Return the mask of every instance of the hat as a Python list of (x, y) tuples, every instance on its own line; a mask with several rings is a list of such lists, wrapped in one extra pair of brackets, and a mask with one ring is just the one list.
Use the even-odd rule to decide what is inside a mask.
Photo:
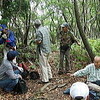
[(41, 25), (41, 21), (38, 19), (37, 18), (34, 22), (34, 24)]
[(69, 24), (65, 22), (65, 23), (62, 24), (61, 27), (69, 27)]
[(18, 51), (9, 51), (7, 54), (7, 58), (12, 58), (16, 57), (19, 53)]
[(85, 83), (81, 82), (75, 82), (77, 83), (73, 83), (70, 89), (70, 94), (73, 99), (75, 99), (77, 97), (83, 97), (85, 100), (89, 94), (89, 88), (88, 87)]
[(0, 31), (1, 31), (7, 28), (7, 26), (3, 24), (0, 24)]

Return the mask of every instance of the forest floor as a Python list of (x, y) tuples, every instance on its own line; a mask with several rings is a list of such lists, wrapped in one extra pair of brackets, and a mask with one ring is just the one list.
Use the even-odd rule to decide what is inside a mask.
[[(10, 93), (6, 93), (1, 90), (0, 91), (0, 100), (70, 100), (70, 96), (68, 95), (64, 95), (63, 92), (64, 91), (72, 85), (72, 83), (76, 82), (77, 81), (84, 81), (87, 79), (84, 77), (77, 78), (75, 77), (70, 77), (66, 75), (68, 74), (58, 75), (57, 73), (58, 69), (57, 71), (57, 65), (59, 62), (56, 58), (58, 57), (59, 53), (57, 52), (53, 52), (50, 57), (50, 64), (52, 68), (53, 78), (51, 82), (44, 85), (45, 84), (38, 84), (38, 81), (41, 79), (37, 80), (29, 80), (31, 79), (25, 80), (27, 84), (28, 88), (28, 92), (25, 94), (18, 95), (14, 95)], [(72, 74), (74, 72), (79, 69), (73, 67), (71, 71)], [(39, 67), (36, 68), (39, 69)]]

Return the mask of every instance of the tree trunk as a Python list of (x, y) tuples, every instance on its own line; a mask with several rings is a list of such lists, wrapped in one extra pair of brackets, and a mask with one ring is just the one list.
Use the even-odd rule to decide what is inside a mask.
[(94, 56), (94, 54), (91, 47), (90, 46), (88, 41), (85, 35), (80, 22), (80, 18), (78, 8), (79, 10), (77, 3), (77, 2), (78, 1), (74, 0), (74, 7), (76, 20), (77, 26), (79, 30), (79, 32), (85, 47), (90, 57), (92, 62), (93, 62), (95, 54)]
[(24, 35), (24, 46), (27, 46), (28, 42), (28, 37), (30, 26), (31, 13), (27, 14), (26, 15), (26, 28), (25, 26), (26, 30), (26, 31)]

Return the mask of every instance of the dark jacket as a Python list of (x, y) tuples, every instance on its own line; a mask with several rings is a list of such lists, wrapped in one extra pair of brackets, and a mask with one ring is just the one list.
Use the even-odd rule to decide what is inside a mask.
[(0, 44), (6, 43), (6, 46), (9, 47), (15, 47), (16, 45), (16, 39), (14, 35), (14, 34), (15, 33), (10, 30), (8, 30), (8, 36), (6, 40), (3, 38), (2, 39), (2, 35), (0, 39)]

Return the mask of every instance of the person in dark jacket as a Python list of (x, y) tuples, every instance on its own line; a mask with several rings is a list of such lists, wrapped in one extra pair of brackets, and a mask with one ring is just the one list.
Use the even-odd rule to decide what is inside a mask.
[[(14, 32), (13, 32), (7, 28), (7, 26), (3, 24), (1, 24), (0, 27), (1, 34), (0, 35), (0, 44), (4, 44), (4, 51), (3, 49), (4, 55), (4, 59), (8, 58), (7, 57), (7, 52), (11, 50), (15, 50), (16, 48), (16, 39), (14, 35)], [(16, 58), (14, 62), (16, 63)]]
[(19, 78), (23, 79), (22, 78), (22, 76), (20, 75), (23, 71), (23, 69), (15, 65), (14, 66), (13, 60), (18, 54), (18, 52), (16, 51), (9, 51), (7, 54), (7, 59), (4, 59), (0, 67), (0, 89), (1, 87), (4, 91), (9, 92), (13, 91), (14, 86), (18, 83)]

